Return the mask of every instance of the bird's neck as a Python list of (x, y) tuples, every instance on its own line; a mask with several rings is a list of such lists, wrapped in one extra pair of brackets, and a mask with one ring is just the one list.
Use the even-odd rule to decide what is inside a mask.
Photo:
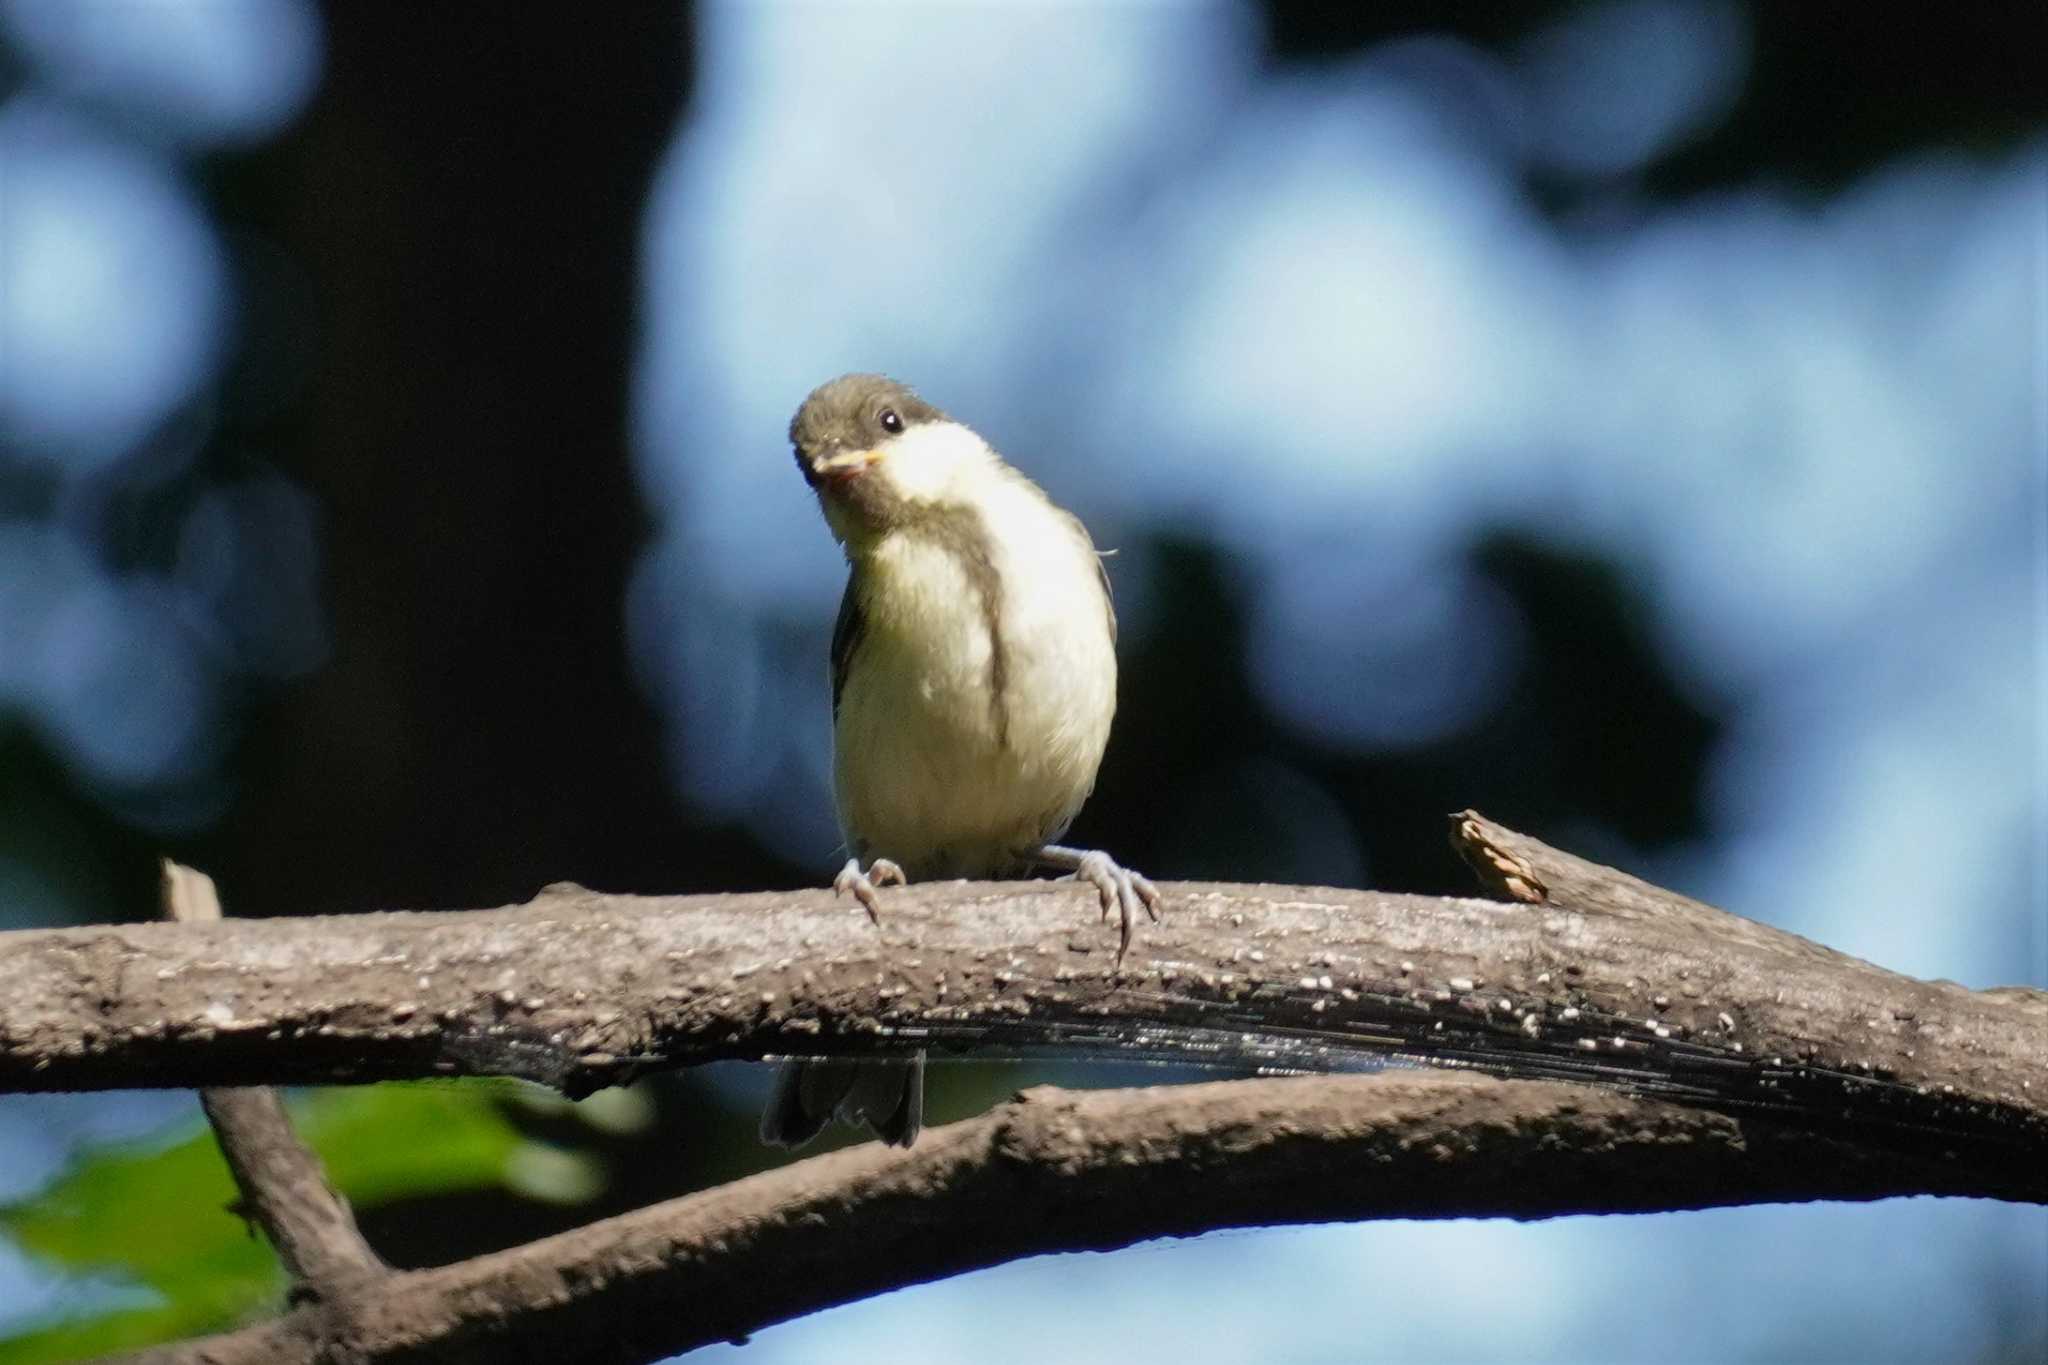
[(940, 498), (897, 498), (877, 515), (842, 516), (833, 525), (850, 564), (858, 571), (891, 553), (905, 541), (932, 542), (958, 553), (974, 552), (984, 559), (992, 557), (985, 547), (1004, 537), (1034, 534), (1038, 515), (1050, 508), (1042, 492), (1011, 467), (992, 457), (990, 465), (970, 480), (963, 480)]
[(956, 522), (965, 514), (986, 513), (1006, 501), (1017, 485), (1030, 485), (969, 428), (948, 420), (916, 426), (888, 443), (880, 464), (859, 478), (826, 493), (822, 500), (827, 521), (856, 567), (879, 550), (893, 535), (918, 535)]

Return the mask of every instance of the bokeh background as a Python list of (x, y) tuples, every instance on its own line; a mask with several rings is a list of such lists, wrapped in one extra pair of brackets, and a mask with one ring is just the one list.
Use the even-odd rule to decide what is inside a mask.
[[(806, 390), (847, 368), (892, 371), (988, 435), (1112, 545), (1124, 630), (1122, 712), (1098, 792), (1074, 832), (1153, 874), (1462, 891), (1442, 815), (1463, 806), (1899, 970), (1973, 984), (2048, 984), (2048, 301), (2048, 113), (2034, 6), (1615, 0), (1578, 3), (391, 6), (287, 0), (0, 0), (0, 927), (149, 916), (159, 852), (208, 868), (238, 915), (504, 904), (557, 879), (642, 892), (814, 885), (834, 864), (823, 656), (842, 571), (781, 435)], [(736, 1361), (2039, 1361), (2048, 1357), (2048, 1211), (1953, 1200), (1655, 1217), (1277, 1230), (1029, 1262), (848, 1307), (701, 1354)], [(750, 1139), (762, 1068), (721, 1065), (566, 1107), (508, 1085), (388, 1087), (307, 1095), (300, 1113), (390, 1260), (444, 1261), (725, 1179), (778, 1159)], [(204, 1327), (270, 1301), (275, 1274), (236, 1220), (189, 1094), (0, 1098), (0, 1360), (30, 1360)], [(933, 1078), (934, 1120), (970, 1114), (1047, 1069), (952, 1063)], [(1131, 1073), (1067, 1067), (1068, 1083), (1129, 1082)]]

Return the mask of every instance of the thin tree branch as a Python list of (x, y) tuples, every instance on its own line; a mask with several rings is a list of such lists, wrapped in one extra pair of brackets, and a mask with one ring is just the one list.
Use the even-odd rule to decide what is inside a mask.
[[(350, 1282), (387, 1273), (387, 1268), (362, 1237), (345, 1200), (328, 1183), (321, 1163), (296, 1135), (277, 1090), (266, 1087), (203, 1089), (199, 1097), (241, 1196), (241, 1209), (260, 1226), (294, 1283), (295, 1295), (331, 1295)], [(219, 898), (211, 877), (165, 858), (162, 863), (162, 897), (166, 916), (179, 923), (208, 923), (222, 920)]]
[(1319, 1070), (1354, 1069), (1393, 1054), (1529, 1077), (1589, 1081), (1739, 1113), (1774, 1114), (1822, 1132), (1969, 1163), (1983, 1192), (2038, 1199), (2048, 1190), (2048, 995), (1913, 980), (1556, 852), (1467, 814), (1454, 822), (1461, 849), (1523, 868), (1547, 892), (1538, 903), (1513, 903), (1276, 886), (1168, 885), (1165, 922), (1144, 927), (1120, 975), (1088, 891), (1055, 883), (949, 883), (890, 890), (880, 930), (826, 892), (641, 898), (552, 886), (528, 905), (489, 912), (381, 914), (192, 925), (129, 925), (0, 934), (0, 1090), (348, 1081), (464, 1073), (527, 1076), (577, 1095), (648, 1069), (724, 1058), (958, 1047), (1010, 1054), (1048, 1046), (1092, 1056), (1160, 1056)]
[(1448, 1072), (1399, 1071), (1370, 1076), (1271, 1079), (1103, 1092), (1029, 1091), (986, 1115), (929, 1132), (908, 1152), (873, 1144), (843, 1150), (446, 1268), (398, 1273), (350, 1299), (306, 1306), (268, 1323), (131, 1357), (161, 1365), (294, 1365), (298, 1362), (636, 1362), (757, 1331), (779, 1321), (882, 1291), (1050, 1251), (1112, 1249), (1146, 1239), (1243, 1226), (1402, 1217), (1546, 1217), (1589, 1212), (1675, 1210), (1769, 1201), (1964, 1192), (1954, 1164), (1871, 1151), (1754, 1116), (1739, 1118), (1557, 1081), (1508, 1081)]

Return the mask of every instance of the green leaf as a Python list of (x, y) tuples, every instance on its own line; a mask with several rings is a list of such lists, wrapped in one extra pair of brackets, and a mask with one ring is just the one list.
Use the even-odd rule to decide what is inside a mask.
[[(229, 1209), (237, 1193), (210, 1129), (201, 1127), (169, 1145), (108, 1147), (94, 1152), (37, 1197), (0, 1209), (0, 1226), (33, 1256), (66, 1273), (134, 1287), (100, 1314), (25, 1325), (18, 1334), (0, 1339), (0, 1365), (62, 1360), (213, 1331), (277, 1306), (286, 1282), (269, 1246)], [(321, 1157), (335, 1186), (358, 1208), (371, 1208), (394, 1200), (504, 1186), (530, 1145), (507, 1121), (496, 1100), (504, 1087), (488, 1083), (429, 1082), (307, 1092), (290, 1104), (298, 1132)]]
[(40, 1365), (141, 1348), (212, 1330), (207, 1319), (192, 1309), (174, 1304), (135, 1310), (124, 1310), (93, 1318), (65, 1321), (0, 1340), (0, 1361), (7, 1365)]

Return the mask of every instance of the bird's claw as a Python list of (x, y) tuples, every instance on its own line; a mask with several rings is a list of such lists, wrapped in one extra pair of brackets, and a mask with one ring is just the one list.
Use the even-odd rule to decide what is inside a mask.
[(1153, 922), (1158, 922), (1161, 897), (1153, 883), (1141, 874), (1123, 867), (1098, 849), (1081, 853), (1068, 879), (1088, 882), (1097, 890), (1101, 905), (1101, 919), (1106, 922), (1113, 909), (1119, 916), (1119, 944), (1114, 965), (1120, 968), (1131, 942), (1137, 911), (1141, 908)]
[(851, 858), (833, 880), (833, 889), (837, 895), (851, 894), (862, 904), (873, 924), (880, 926), (880, 906), (876, 888), (880, 885), (907, 885), (907, 879), (899, 864), (885, 858), (875, 859), (864, 872), (858, 858)]

